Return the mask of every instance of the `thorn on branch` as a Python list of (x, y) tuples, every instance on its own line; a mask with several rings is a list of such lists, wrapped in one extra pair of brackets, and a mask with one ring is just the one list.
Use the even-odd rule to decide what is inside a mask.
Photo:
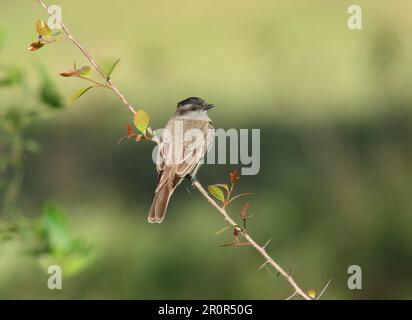
[(231, 228), (231, 226), (227, 226), (227, 227), (221, 229), (214, 234), (216, 236)]
[(266, 266), (268, 263), (269, 265), (269, 261), (265, 261), (259, 268), (259, 270), (260, 270)]
[(315, 299), (317, 300), (321, 299), (320, 298), (325, 292), (329, 286), (332, 281), (332, 279), (329, 279), (329, 280), (321, 291), (317, 298)]
[(296, 296), (297, 294), (296, 290), (293, 294), (286, 298), (286, 300), (290, 300)]
[(262, 248), (265, 249), (269, 243), (270, 243), (272, 239), (269, 239), (266, 243)]

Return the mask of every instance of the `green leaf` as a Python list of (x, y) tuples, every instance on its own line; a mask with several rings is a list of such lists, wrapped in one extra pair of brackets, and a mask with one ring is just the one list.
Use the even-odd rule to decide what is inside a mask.
[(118, 63), (120, 60), (121, 59), (117, 59), (108, 69), (106, 73), (106, 79), (109, 80), (112, 73), (116, 67)]
[(48, 254), (43, 254), (38, 256), (38, 260), (41, 266), (47, 271), (50, 265), (58, 265), (62, 268), (62, 272), (65, 277), (69, 277), (74, 275), (80, 272), (92, 262), (95, 257), (94, 253), (90, 250), (87, 252), (74, 252), (64, 256), (58, 257)]
[(150, 117), (148, 113), (146, 111), (142, 110), (138, 110), (134, 115), (134, 123), (137, 129), (144, 134), (145, 133), (149, 123)]
[(47, 77), (45, 77), (41, 86), (40, 91), (40, 98), (42, 102), (53, 108), (59, 108), (63, 107), (63, 99), (56, 85)]
[[(47, 270), (50, 265), (55, 264), (60, 265), (65, 276), (70, 276), (77, 273), (89, 265), (95, 256), (93, 249), (81, 239), (77, 239), (72, 236), (68, 227), (66, 217), (60, 210), (53, 206), (48, 205), (44, 207), (42, 215), (37, 224), (37, 228), (33, 228), (28, 224), (25, 239), (36, 244), (29, 252), (36, 256), (41, 266)], [(34, 236), (38, 239), (33, 238), (31, 230), (35, 231)], [(21, 226), (18, 230), (22, 230)]]
[(229, 188), (227, 184), (215, 184), (215, 186), (222, 188), (223, 188), (228, 192), (229, 192)]
[(214, 197), (222, 202), (226, 201), (225, 200), (224, 194), (221, 188), (215, 185), (209, 185), (208, 188), (209, 191)]
[(84, 94), (92, 88), (95, 86), (90, 86), (86, 88), (82, 88), (76, 91), (70, 98), (68, 102), (69, 107), (70, 106), (78, 99)]
[(83, 67), (75, 71), (78, 75), (85, 77), (87, 77), (91, 75), (92, 69), (90, 66), (83, 66)]
[(66, 219), (64, 214), (54, 206), (46, 205), (43, 210), (42, 216), (40, 222), (39, 229), (40, 233), (45, 240), (50, 251), (52, 255), (57, 256), (62, 256), (68, 253), (71, 248), (72, 244), (72, 239), (67, 227)]

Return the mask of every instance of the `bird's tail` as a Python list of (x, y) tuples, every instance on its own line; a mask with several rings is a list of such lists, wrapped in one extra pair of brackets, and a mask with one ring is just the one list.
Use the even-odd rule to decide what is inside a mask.
[(169, 201), (174, 189), (172, 185), (167, 183), (159, 189), (156, 193), (152, 203), (148, 217), (148, 223), (161, 223), (164, 219)]

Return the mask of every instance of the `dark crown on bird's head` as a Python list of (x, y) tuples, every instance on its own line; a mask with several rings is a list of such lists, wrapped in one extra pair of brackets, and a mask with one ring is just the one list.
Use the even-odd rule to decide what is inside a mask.
[(198, 97), (192, 97), (188, 98), (179, 102), (178, 101), (177, 107), (191, 104), (192, 105), (204, 105), (205, 103), (206, 102), (202, 99)]
[(193, 111), (199, 110), (203, 110), (205, 111), (215, 106), (206, 102), (202, 99), (198, 97), (191, 97), (181, 101), (177, 104), (177, 109), (182, 112)]

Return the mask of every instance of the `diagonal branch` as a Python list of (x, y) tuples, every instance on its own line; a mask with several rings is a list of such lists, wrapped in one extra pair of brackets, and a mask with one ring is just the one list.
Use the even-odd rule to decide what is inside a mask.
[[(74, 37), (65, 24), (61, 23), (61, 26), (68, 39), (79, 49), (90, 62), (99, 74), (106, 79), (107, 86), (116, 94), (125, 106), (128, 107), (129, 111), (135, 114), (136, 112), (132, 105), (128, 101), (122, 93), (118, 89), (110, 78), (105, 75), (104, 71), (82, 44)], [(294, 291), (293, 296), (298, 295), (306, 300), (312, 300), (297, 284), (290, 274), (283, 269), (280, 265), (273, 260), (265, 250), (266, 245), (261, 247), (249, 234), (242, 230), (242, 236), (261, 254), (265, 261), (265, 265), (269, 264), (276, 269), (279, 274), (283, 276), (288, 283), (293, 287)], [(193, 185), (201, 194), (224, 218), (231, 226), (236, 227), (239, 225), (229, 216), (225, 209), (220, 207), (209, 195), (200, 183), (199, 181), (194, 181)], [(36, 0), (49, 14), (48, 7), (42, 0)]]
[[(131, 113), (135, 114), (136, 112), (132, 105), (128, 101), (122, 93), (118, 89), (111, 79), (105, 74), (102, 68), (91, 55), (85, 47), (77, 40), (64, 23), (61, 23), (61, 27), (67, 37), (73, 44), (79, 48), (79, 49), (90, 62), (98, 73), (104, 78), (106, 79), (107, 85), (119, 98), (122, 102), (129, 110)], [(47, 5), (41, 0), (36, 0), (48, 13), (50, 15), (49, 9)]]
[[(289, 283), (294, 289), (296, 294), (307, 300), (312, 300), (297, 284), (290, 274), (289, 274), (277, 263), (272, 259), (266, 251), (265, 248), (256, 243), (254, 239), (247, 233), (243, 232), (242, 234), (245, 239), (262, 255), (265, 260), (265, 264), (269, 264), (276, 269), (278, 273), (282, 275)], [(199, 181), (194, 181), (193, 184), (194, 186), (206, 199), (224, 218), (228, 223), (234, 227), (239, 226), (228, 214), (225, 209), (221, 208), (209, 195), (200, 183)]]

